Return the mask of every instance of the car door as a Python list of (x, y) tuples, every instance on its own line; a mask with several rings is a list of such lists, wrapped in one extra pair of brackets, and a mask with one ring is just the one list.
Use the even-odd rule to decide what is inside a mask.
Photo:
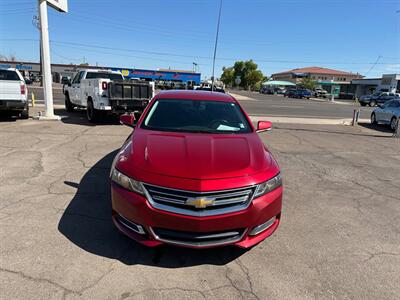
[(76, 104), (80, 104), (80, 95), (81, 91), (80, 87), (81, 83), (81, 80), (84, 74), (84, 71), (80, 71), (74, 79), (73, 84), (72, 82), (72, 87), (74, 95), (74, 103)]
[(374, 110), (375, 116), (376, 116), (376, 120), (379, 122), (384, 122), (384, 116), (386, 107), (388, 104), (389, 103), (385, 103), (383, 104), (379, 104), (379, 107)]
[(76, 73), (72, 81), (69, 89), (68, 89), (70, 100), (73, 103), (77, 102), (76, 101), (76, 91), (75, 84), (79, 77), (79, 73), (80, 72)]
[(77, 73), (74, 78), (71, 85), (70, 98), (71, 102), (77, 104), (77, 98), (78, 98), (77, 94), (79, 83), (79, 79), (81, 75), (82, 71), (81, 71)]
[(395, 100), (391, 100), (393, 101), (388, 102), (388, 106), (385, 112), (385, 121), (389, 124), (393, 116), (397, 116), (399, 114), (400, 106), (400, 101)]
[(396, 102), (394, 101), (389, 101), (385, 103), (384, 107), (381, 112), (381, 121), (385, 123), (389, 123), (394, 113), (393, 110), (394, 112), (395, 107), (397, 107)]

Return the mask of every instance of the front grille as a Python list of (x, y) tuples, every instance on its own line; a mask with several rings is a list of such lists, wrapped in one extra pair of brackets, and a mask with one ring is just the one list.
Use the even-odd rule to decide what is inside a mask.
[(151, 228), (152, 232), (156, 239), (164, 242), (182, 245), (197, 246), (212, 246), (224, 244), (233, 243), (241, 240), (244, 234), (245, 230), (243, 229), (234, 229), (226, 231), (212, 232), (197, 232), (177, 231), (168, 229), (158, 228)]
[(205, 192), (198, 192), (174, 189), (145, 184), (144, 185), (147, 196), (152, 205), (156, 208), (172, 212), (196, 216), (205, 216), (221, 214), (242, 210), (248, 207), (252, 199), (256, 187), (247, 187), (229, 190)]

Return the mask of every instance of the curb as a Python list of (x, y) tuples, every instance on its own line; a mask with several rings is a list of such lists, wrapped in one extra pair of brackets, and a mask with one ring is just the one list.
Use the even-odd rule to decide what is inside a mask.
[[(251, 121), (253, 122), (257, 122), (263, 120), (267, 120), (272, 122), (273, 123), (299, 124), (310, 125), (351, 125), (352, 123), (352, 119), (348, 118), (344, 119), (329, 119), (307, 118), (293, 118), (289, 117), (259, 116), (250, 116)], [(367, 123), (371, 120), (367, 119), (360, 119), (359, 122), (363, 123)]]

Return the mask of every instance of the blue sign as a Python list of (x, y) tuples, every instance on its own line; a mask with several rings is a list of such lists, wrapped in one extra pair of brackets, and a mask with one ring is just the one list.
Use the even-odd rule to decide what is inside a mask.
[(120, 71), (125, 78), (135, 78), (155, 80), (188, 82), (192, 81), (196, 84), (200, 84), (201, 78), (201, 74), (199, 73), (182, 72), (166, 71), (147, 70), (141, 69), (133, 69), (113, 68), (112, 71)]

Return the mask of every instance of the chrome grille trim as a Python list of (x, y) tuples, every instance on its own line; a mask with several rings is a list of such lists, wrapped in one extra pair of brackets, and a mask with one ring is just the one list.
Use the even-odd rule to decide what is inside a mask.
[(155, 240), (170, 244), (182, 246), (197, 247), (201, 248), (202, 247), (210, 247), (226, 245), (235, 243), (241, 241), (247, 232), (249, 230), (243, 230), (243, 234), (237, 235), (233, 237), (223, 237), (222, 235), (220, 240), (208, 241), (204, 241), (194, 242), (184, 241), (169, 239), (162, 238), (157, 235), (154, 231), (152, 227), (148, 227), (151, 234)]
[[(144, 183), (142, 184), (145, 195), (149, 202), (154, 208), (169, 212), (200, 217), (218, 215), (240, 211), (246, 209), (252, 202), (256, 187), (256, 185), (226, 190), (221, 190), (202, 192), (175, 189)], [(186, 205), (186, 201), (190, 199), (197, 198), (201, 196), (215, 198), (214, 203), (210, 206), (204, 209), (195, 209), (191, 206)]]

